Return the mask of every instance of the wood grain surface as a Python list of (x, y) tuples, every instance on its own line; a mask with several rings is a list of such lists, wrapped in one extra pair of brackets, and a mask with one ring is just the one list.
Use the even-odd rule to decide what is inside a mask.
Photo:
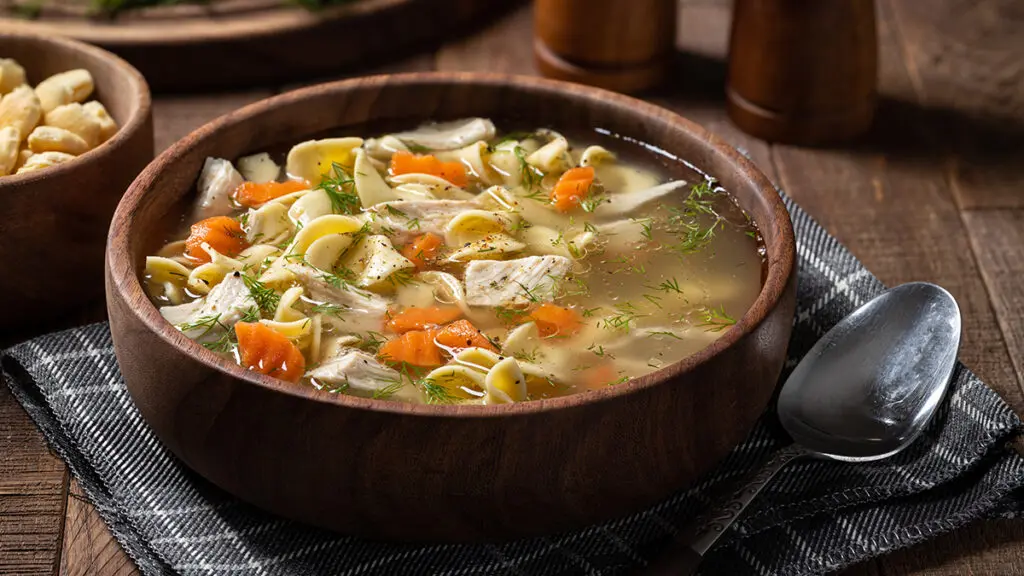
[[(785, 173), (787, 190), (887, 283), (930, 279), (950, 286), (964, 307), (966, 329), (961, 356), (1023, 414), (1020, 390), (1024, 360), (1024, 286), (1020, 281), (1024, 259), (1024, 169), (1019, 165), (1024, 152), (1024, 36), (1024, 10), (1018, 0), (879, 0), (881, 128), (862, 146), (812, 152), (771, 146), (738, 131), (725, 116), (723, 88), (731, 3), (726, 0), (685, 0), (679, 14), (678, 68), (669, 87), (647, 97), (689, 116), (747, 152), (766, 174), (777, 180)], [(0, 390), (0, 575), (77, 574), (117, 546), (99, 526), (87, 533), (66, 528), (65, 509), (92, 507), (67, 493), (66, 469), (46, 448), (38, 431), (6, 390)], [(1024, 523), (1001, 521), (980, 523), (845, 571), (850, 575), (897, 576), (1009, 575), (1019, 573), (1024, 563)], [(463, 40), (447, 44), (431, 57), (438, 69), (535, 73), (531, 51), (531, 13), (523, 8)], [(203, 119), (189, 115), (190, 99), (175, 99), (166, 108), (159, 98), (154, 105), (158, 132), (183, 135)], [(196, 108), (213, 109), (215, 100), (245, 99), (246, 95), (212, 95), (195, 98)], [(123, 563), (112, 561), (92, 572), (101, 576), (128, 574)], [(822, 158), (838, 171), (810, 170), (806, 164)], [(62, 553), (83, 560), (62, 562)], [(21, 520), (36, 514), (29, 529)], [(939, 240), (943, 249), (922, 245)], [(915, 202), (899, 200), (905, 194)]]
[(480, 2), (473, 0), (361, 0), (312, 11), (283, 0), (220, 0), (208, 3), (171, 3), (122, 13), (110, 18), (86, 17), (82, 2), (45, 2), (39, 17), (29, 20), (0, 13), (0, 30), (13, 29), (49, 36), (67, 36), (101, 46), (124, 57), (145, 74), (156, 91), (238, 88), (274, 82), (278, 83), (370, 65), (425, 46), (435, 45), (515, 6), (518, 0), (500, 3)]

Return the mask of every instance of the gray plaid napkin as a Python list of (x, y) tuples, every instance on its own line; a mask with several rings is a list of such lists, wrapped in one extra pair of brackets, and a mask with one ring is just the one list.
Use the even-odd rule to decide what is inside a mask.
[[(3, 357), (4, 374), (12, 391), (70, 467), (123, 546), (145, 574), (361, 575), (384, 574), (622, 574), (645, 563), (697, 512), (707, 506), (710, 495), (742, 477), (785, 441), (769, 411), (753, 433), (710, 477), (654, 507), (625, 518), (569, 534), (491, 545), (400, 545), (340, 536), (289, 522), (239, 502), (192, 473), (163, 448), (134, 407), (120, 377), (106, 324), (96, 324), (42, 337), (11, 348)], [(1024, 460), (1005, 446), (1022, 424), (1002, 399), (963, 366), (958, 366), (947, 400), (923, 438), (905, 452), (884, 463), (858, 465), (807, 460), (784, 470), (705, 560), (703, 574), (821, 574), (903, 547), (986, 516), (1014, 514), (1014, 490), (1024, 485)], [(800, 270), (797, 314), (786, 371), (837, 321), (884, 288), (878, 280), (787, 197), (796, 232)]]

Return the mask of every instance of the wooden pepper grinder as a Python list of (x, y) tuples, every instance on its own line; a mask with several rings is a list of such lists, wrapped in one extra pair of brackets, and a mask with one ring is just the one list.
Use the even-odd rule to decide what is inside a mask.
[(535, 23), (534, 52), (537, 65), (542, 74), (549, 77), (593, 85), (622, 92), (636, 92), (658, 84), (666, 77), (670, 68), (675, 45), (677, 0), (536, 0), (534, 9)]
[(876, 104), (877, 69), (877, 44), (874, 0), (736, 0), (731, 33), (727, 92), (728, 112), (733, 122), (746, 132), (769, 141), (805, 145), (820, 145), (851, 139), (863, 133), (870, 127)]

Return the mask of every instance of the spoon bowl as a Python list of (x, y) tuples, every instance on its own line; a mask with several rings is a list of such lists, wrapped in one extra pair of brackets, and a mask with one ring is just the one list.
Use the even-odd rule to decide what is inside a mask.
[(860, 308), (837, 325), (816, 343), (786, 381), (778, 399), (778, 415), (783, 426), (796, 443), (815, 455), (843, 461), (872, 461), (895, 454), (910, 444), (931, 419), (947, 389), (955, 364), (960, 340), (961, 316), (955, 300), (945, 289), (930, 283), (909, 283), (889, 290)]
[(961, 316), (955, 300), (945, 289), (930, 283), (908, 283), (882, 293), (840, 321), (813, 346), (786, 381), (780, 393), (777, 410), (780, 421), (795, 443), (777, 451), (741, 488), (686, 531), (646, 572), (653, 576), (694, 574), (703, 556), (778, 472), (795, 459), (810, 456), (850, 462), (862, 462), (884, 459), (906, 448), (919, 436), (934, 415), (951, 381), (960, 340)]

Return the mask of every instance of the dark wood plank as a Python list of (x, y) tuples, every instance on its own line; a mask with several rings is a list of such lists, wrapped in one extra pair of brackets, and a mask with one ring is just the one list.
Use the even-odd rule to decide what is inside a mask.
[(67, 576), (130, 576), (139, 574), (139, 570), (119, 545), (93, 505), (89, 503), (77, 481), (73, 480), (70, 487), (64, 531), (63, 551), (61, 555), (60, 574)]
[(437, 52), (436, 65), (438, 70), (484, 71), (498, 73), (527, 74), (535, 74), (532, 46), (532, 8), (526, 7), (514, 12), (490, 25), (473, 35), (446, 45)]
[(50, 452), (41, 434), (4, 384), (0, 384), (0, 575), (25, 576), (54, 574), (58, 565), (68, 478), (66, 467), (61, 460)]
[(927, 2), (916, 0), (887, 0), (902, 36), (901, 46), (906, 56), (909, 71), (923, 107), (917, 114), (928, 119), (936, 136), (948, 151), (948, 170), (960, 205), (966, 208), (985, 207), (1024, 207), (1024, 170), (1020, 170), (1020, 159), (1024, 157), (1024, 49), (1024, 4), (1016, 0), (938, 0)]
[(271, 95), (271, 90), (257, 90), (255, 91), (217, 94), (169, 96), (155, 98), (153, 107), (155, 151), (159, 154), (173, 143), (203, 124), (221, 115)]
[(388, 63), (378, 67), (312, 78), (300, 82), (290, 83), (279, 88), (276, 92), (281, 93), (322, 83), (364, 76), (383, 74), (391, 74), (407, 72), (418, 72), (434, 70), (435, 53), (423, 53), (412, 57)]
[(979, 211), (967, 211), (963, 215), (972, 246), (978, 259), (978, 265), (986, 284), (1013, 362), (1019, 378), (1024, 379), (1024, 286), (1021, 282), (1024, 277), (1024, 210), (983, 210)]
[(909, 575), (922, 576), (982, 575), (995, 576), (1019, 574), (1024, 562), (1024, 525), (1018, 521), (999, 520), (986, 522), (978, 522), (966, 528), (945, 534), (923, 544), (895, 552), (882, 559), (882, 575), (887, 576)]

